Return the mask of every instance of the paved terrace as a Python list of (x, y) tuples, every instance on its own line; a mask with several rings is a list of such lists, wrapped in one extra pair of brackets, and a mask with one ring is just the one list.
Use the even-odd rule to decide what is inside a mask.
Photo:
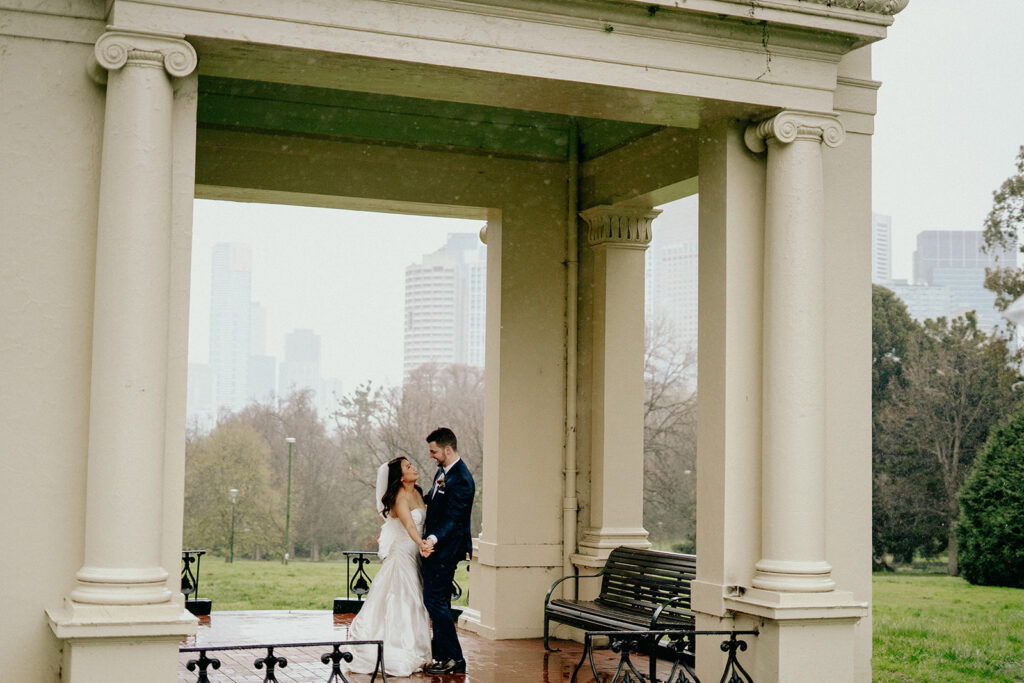
[[(461, 630), (459, 636), (469, 665), (467, 675), (441, 676), (418, 674), (410, 678), (388, 678), (395, 681), (478, 683), (549, 683), (568, 680), (582, 653), (582, 645), (571, 641), (553, 640), (552, 646), (562, 649), (557, 653), (545, 653), (541, 639), (491, 641)], [(250, 611), (246, 612), (213, 612), (211, 616), (201, 618), (197, 634), (183, 641), (183, 646), (208, 646), (339, 641), (348, 639), (348, 627), (353, 615), (334, 615), (329, 611)], [(326, 682), (331, 670), (318, 659), (330, 648), (275, 648), (275, 655), (287, 658), (288, 666), (275, 670), (278, 682)], [(255, 658), (266, 656), (266, 651), (211, 652), (208, 656), (220, 659), (221, 667), (210, 671), (210, 683), (261, 682), (266, 669), (257, 670), (253, 665)], [(180, 654), (179, 681), (196, 681), (197, 674), (186, 670), (186, 661), (198, 657), (197, 653)], [(617, 660), (605, 652), (598, 652), (597, 657), (601, 671), (614, 672)], [(348, 677), (353, 683), (369, 681), (371, 677), (353, 674)], [(582, 671), (577, 680), (583, 683), (595, 680)], [(636, 657), (637, 665), (647, 666), (646, 658)]]

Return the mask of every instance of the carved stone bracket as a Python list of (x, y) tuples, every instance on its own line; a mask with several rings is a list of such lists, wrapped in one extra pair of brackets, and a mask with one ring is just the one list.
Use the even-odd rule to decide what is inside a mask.
[(769, 119), (747, 127), (744, 136), (744, 140), (748, 148), (755, 153), (765, 152), (767, 139), (774, 139), (782, 143), (790, 143), (798, 139), (822, 142), (832, 148), (839, 146), (845, 138), (844, 128), (836, 116), (794, 111), (784, 111)]
[(197, 53), (192, 45), (184, 40), (184, 35), (122, 30), (111, 27), (96, 43), (89, 69), (91, 76), (99, 83), (106, 83), (108, 71), (120, 69), (130, 63), (135, 65), (164, 68), (170, 76), (179, 78), (187, 76), (196, 68), (198, 61)]
[(609, 244), (645, 248), (651, 240), (651, 223), (662, 211), (641, 207), (616, 207), (608, 205), (599, 205), (586, 210), (578, 214), (589, 224), (588, 241), (590, 245)]

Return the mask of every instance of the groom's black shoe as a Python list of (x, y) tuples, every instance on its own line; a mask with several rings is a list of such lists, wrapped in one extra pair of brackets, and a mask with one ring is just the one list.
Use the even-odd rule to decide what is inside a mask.
[(424, 672), (431, 675), (466, 673), (466, 660), (447, 659), (442, 661), (436, 661), (424, 668)]

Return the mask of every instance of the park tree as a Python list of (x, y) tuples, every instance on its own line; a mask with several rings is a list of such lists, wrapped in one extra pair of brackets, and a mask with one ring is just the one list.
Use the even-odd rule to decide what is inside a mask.
[[(358, 489), (358, 483), (349, 481), (341, 450), (331, 437), (314, 404), (314, 395), (311, 389), (298, 389), (276, 401), (264, 403), (254, 402), (236, 413), (222, 418), (221, 423), (237, 422), (248, 425), (261, 434), (269, 453), (274, 487), (281, 496), (283, 512), (287, 506), (289, 449), (286, 437), (296, 438), (292, 448), (291, 479), (291, 512), (288, 556), (307, 555), (314, 561), (319, 561), (323, 551), (346, 549), (358, 541), (358, 534), (352, 531), (353, 500), (350, 494)], [(284, 542), (284, 533), (282, 529), (280, 544)]]
[(644, 524), (654, 541), (670, 541), (686, 552), (694, 552), (696, 526), (696, 455), (697, 399), (695, 387), (696, 373), (696, 354), (694, 349), (683, 346), (666, 322), (658, 320), (648, 325), (646, 332), (644, 375), (645, 383), (644, 410)]
[(192, 434), (186, 444), (185, 495), (183, 541), (186, 547), (206, 550), (212, 553), (226, 556), (230, 551), (232, 505), (229, 489), (238, 489), (235, 507), (235, 555), (259, 555), (267, 546), (267, 539), (277, 539), (283, 527), (283, 501), (273, 486), (269, 462), (270, 452), (262, 436), (250, 426), (236, 422), (219, 425), (207, 435)]
[[(985, 221), (984, 236), (986, 248), (989, 253), (997, 256), (1002, 253), (1023, 250), (1019, 245), (1024, 237), (1024, 146), (1021, 147), (1015, 161), (1016, 173), (1004, 181), (998, 190), (993, 192), (993, 206)], [(996, 293), (996, 309), (1005, 310), (1016, 299), (1024, 294), (1024, 266), (997, 265), (986, 270), (985, 287)]]
[(904, 303), (890, 290), (882, 286), (872, 284), (872, 405), (875, 409), (888, 399), (890, 385), (901, 380), (902, 364), (908, 349), (919, 329), (919, 325), (911, 318)]
[(892, 386), (890, 399), (879, 411), (876, 422), (879, 448), (896, 457), (905, 458), (910, 470), (927, 463), (938, 475), (938, 487), (926, 481), (926, 474), (921, 472), (923, 491), (938, 493), (935, 509), (942, 515), (949, 554), (948, 573), (954, 575), (958, 573), (955, 523), (959, 515), (958, 494), (967, 474), (992, 425), (1013, 408), (1015, 399), (1012, 387), (1018, 377), (1015, 367), (1016, 357), (1010, 353), (1004, 338), (990, 336), (979, 330), (973, 312), (962, 317), (926, 321), (921, 332), (909, 346), (902, 364), (901, 381)]
[[(365, 509), (372, 509), (376, 468), (395, 457), (404, 456), (416, 464), (421, 473), (420, 484), (427, 490), (435, 472), (435, 465), (427, 455), (426, 435), (436, 427), (448, 425), (457, 435), (460, 454), (476, 481), (477, 498), (473, 508), (471, 526), (474, 534), (479, 533), (482, 516), (483, 474), (482, 470), (484, 378), (483, 369), (466, 365), (428, 363), (411, 370), (401, 386), (378, 388), (366, 383), (340, 399), (338, 408), (333, 414), (337, 442), (350, 478), (360, 485), (355, 497)], [(364, 528), (371, 542), (377, 531), (377, 523)]]
[(960, 566), (964, 578), (973, 584), (1024, 587), (1024, 457), (1024, 411), (1018, 410), (1008, 421), (993, 428), (964, 485), (960, 497), (961, 515), (957, 526)]
[(910, 316), (903, 302), (890, 290), (878, 285), (872, 285), (872, 412), (874, 424), (872, 439), (873, 486), (872, 507), (873, 554), (877, 568), (887, 566), (886, 556), (891, 555), (897, 563), (909, 562), (918, 551), (928, 554), (939, 552), (947, 542), (944, 524), (945, 515), (934, 504), (941, 497), (942, 485), (933, 461), (928, 455), (918, 453), (901, 440), (891, 438), (880, 418), (887, 414), (894, 389), (903, 383), (903, 370), (909, 350), (921, 328)]

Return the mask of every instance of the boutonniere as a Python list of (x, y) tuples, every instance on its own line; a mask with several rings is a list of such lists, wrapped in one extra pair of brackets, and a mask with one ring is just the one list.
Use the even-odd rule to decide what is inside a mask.
[(435, 490), (440, 493), (444, 491), (445, 487), (445, 479), (444, 474), (441, 474), (437, 480), (436, 479)]

